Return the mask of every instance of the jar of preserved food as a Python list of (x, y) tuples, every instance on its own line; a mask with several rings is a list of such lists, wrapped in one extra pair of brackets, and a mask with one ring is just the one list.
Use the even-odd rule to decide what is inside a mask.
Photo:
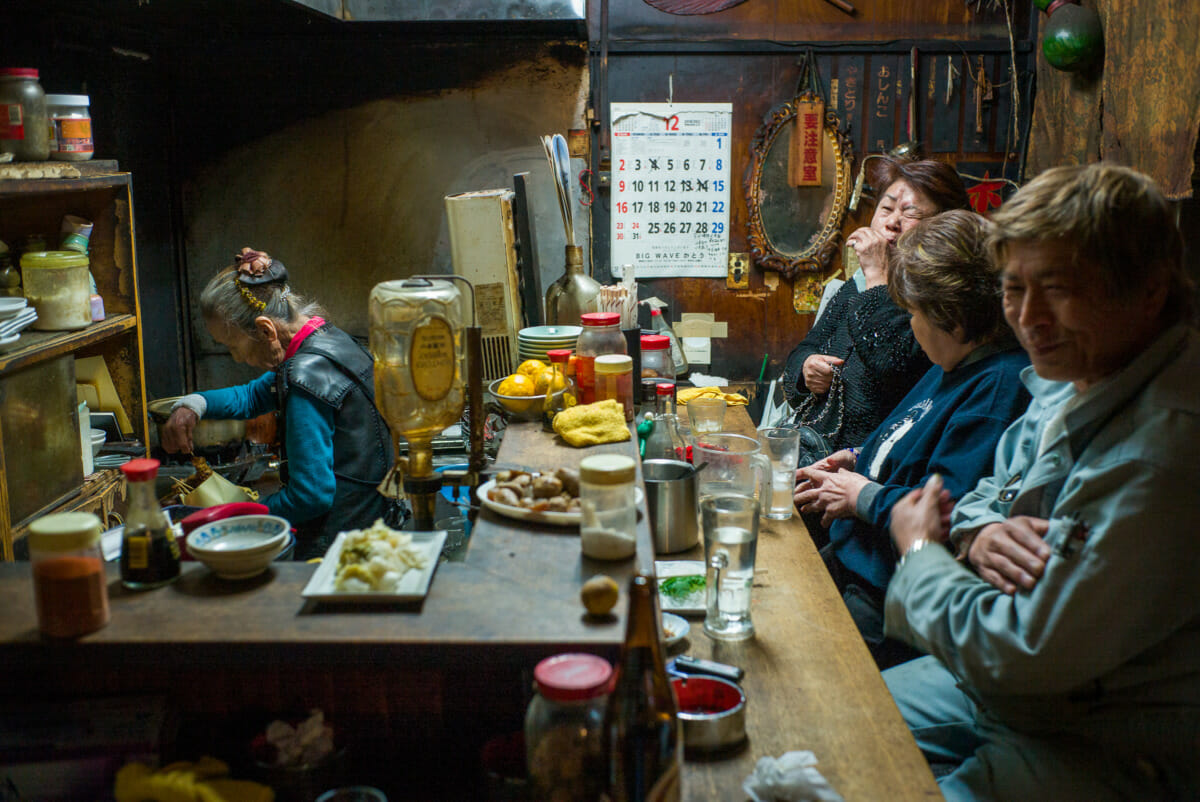
[(92, 321), (89, 256), (71, 251), (41, 251), (24, 253), (21, 258), (25, 295), (37, 312), (37, 319), (30, 325), (39, 330), (73, 330), (86, 328)]
[(48, 117), (45, 95), (38, 79), (38, 70), (26, 68), (2, 68), (0, 72), (0, 153), (12, 153), (15, 161), (44, 161), (49, 158)]
[(598, 356), (614, 354), (627, 354), (626, 341), (619, 328), (620, 317), (618, 313), (596, 313), (580, 314), (582, 329), (576, 344), (576, 357), (575, 376), (580, 396), (580, 403), (587, 404), (596, 402), (595, 389), (594, 359)]
[(585, 557), (603, 560), (619, 560), (631, 557), (636, 553), (636, 506), (635, 491), (636, 463), (631, 457), (615, 454), (604, 454), (586, 457), (580, 463), (581, 535), (581, 549)]
[(676, 376), (670, 350), (671, 346), (670, 338), (664, 335), (642, 335), (640, 340), (641, 350), (640, 402), (644, 404), (655, 404), (658, 385), (664, 383), (675, 384)]
[(632, 369), (632, 358), (627, 355), (611, 354), (596, 357), (594, 361), (595, 385), (595, 401), (615, 400), (622, 405), (626, 422), (633, 421), (634, 409)]
[(600, 730), (603, 720), (612, 668), (607, 661), (595, 655), (567, 653), (553, 656), (538, 662), (534, 672), (536, 692), (527, 708), (524, 726), (527, 766), (533, 799), (572, 802), (598, 799), (602, 789)]
[(58, 95), (52, 94), (46, 96), (50, 158), (55, 160), (72, 161), (82, 161), (91, 159), (94, 154), (94, 146), (89, 108), (90, 100), (88, 95)]
[(39, 628), (48, 636), (66, 638), (75, 637), (103, 628), (110, 619), (105, 566), (100, 546), (102, 522), (95, 514), (80, 512), (71, 512), (47, 515), (30, 523), (28, 542)]

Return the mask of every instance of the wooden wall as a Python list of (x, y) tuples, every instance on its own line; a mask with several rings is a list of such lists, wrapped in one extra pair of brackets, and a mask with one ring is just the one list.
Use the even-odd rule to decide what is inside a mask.
[[(822, 87), (839, 113), (853, 146), (855, 169), (864, 154), (885, 151), (909, 139), (906, 124), (911, 51), (917, 47), (917, 132), (924, 155), (949, 161), (966, 175), (1017, 178), (1023, 158), (1029, 117), (1032, 72), (1031, 7), (1028, 1), (1011, 4), (1012, 41), (1002, 5), (954, 0), (902, 0), (886, 3), (857, 2), (858, 12), (852, 17), (824, 0), (750, 1), (713, 14), (682, 16), (665, 13), (640, 0), (609, 0), (590, 9), (593, 96), (600, 118), (593, 127), (594, 167), (602, 171), (607, 147), (605, 102), (666, 102), (670, 91), (675, 102), (731, 102), (733, 106), (733, 147), (737, 157), (732, 169), (730, 252), (747, 252), (746, 204), (742, 182), (754, 133), (770, 110), (793, 97), (799, 76), (798, 62), (809, 47), (815, 53)], [(792, 300), (793, 282), (754, 268), (747, 289), (729, 290), (723, 280), (687, 278), (640, 281), (640, 293), (668, 300), (674, 321), (681, 312), (712, 312), (730, 324), (728, 339), (714, 341), (712, 373), (740, 383), (756, 378), (765, 352), (771, 355), (767, 378), (779, 376), (787, 355), (812, 324), (812, 315), (795, 313)], [(602, 192), (593, 210), (595, 269), (602, 281), (607, 280), (608, 196)], [(977, 126), (973, 73), (982, 68), (992, 86), (990, 100), (983, 101)], [(845, 234), (870, 221), (871, 205), (865, 201), (843, 227)], [(1010, 67), (1015, 50), (1021, 105), (1014, 121)], [(946, 86), (950, 66), (959, 72), (952, 86)]]

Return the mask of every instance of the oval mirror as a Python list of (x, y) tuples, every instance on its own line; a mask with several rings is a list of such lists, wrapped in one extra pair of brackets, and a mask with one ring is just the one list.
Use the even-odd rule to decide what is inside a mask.
[(823, 127), (821, 185), (794, 187), (788, 182), (788, 162), (796, 112), (796, 99), (774, 109), (755, 134), (745, 188), (748, 211), (748, 243), (752, 259), (765, 270), (774, 270), (789, 278), (802, 271), (819, 273), (828, 270), (841, 241), (841, 228), (850, 195), (851, 156), (849, 140), (839, 131), (837, 115), (827, 110)]

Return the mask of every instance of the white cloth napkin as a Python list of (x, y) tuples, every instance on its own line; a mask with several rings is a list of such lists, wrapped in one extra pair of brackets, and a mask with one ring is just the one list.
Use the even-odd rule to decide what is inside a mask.
[(813, 800), (820, 802), (843, 802), (843, 798), (829, 784), (815, 767), (818, 761), (812, 751), (788, 751), (779, 758), (767, 757), (760, 758), (754, 770), (743, 782), (743, 789), (754, 802), (793, 802)]

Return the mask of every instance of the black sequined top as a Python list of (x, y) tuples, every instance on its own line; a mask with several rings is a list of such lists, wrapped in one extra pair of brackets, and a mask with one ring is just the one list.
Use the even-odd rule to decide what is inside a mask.
[[(794, 408), (811, 395), (803, 381), (803, 363), (812, 354), (825, 354), (846, 359), (842, 369), (844, 408), (840, 417), (836, 410), (824, 410), (830, 395), (820, 396), (806, 418), (821, 417), (813, 427), (829, 438), (834, 450), (861, 445), (882, 420), (904, 397), (931, 365), (911, 331), (909, 314), (894, 304), (883, 284), (860, 292), (852, 279), (839, 289), (807, 336), (789, 355), (782, 380), (788, 400)], [(834, 431), (841, 418), (841, 431)]]

